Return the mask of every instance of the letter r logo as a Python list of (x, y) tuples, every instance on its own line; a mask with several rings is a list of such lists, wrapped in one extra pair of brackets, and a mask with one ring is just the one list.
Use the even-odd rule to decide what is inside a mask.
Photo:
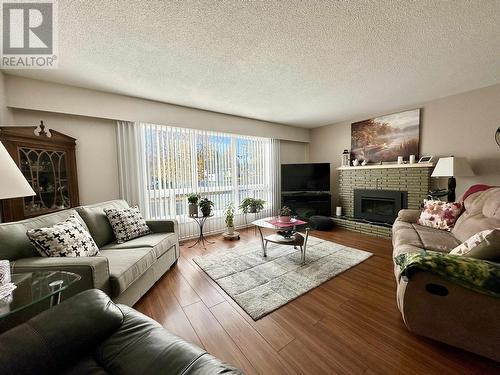
[(3, 22), (3, 54), (16, 54), (20, 55), (31, 54), (43, 55), (53, 53), (53, 3), (22, 2), (18, 3), (10, 2), (5, 2), (2, 4)]

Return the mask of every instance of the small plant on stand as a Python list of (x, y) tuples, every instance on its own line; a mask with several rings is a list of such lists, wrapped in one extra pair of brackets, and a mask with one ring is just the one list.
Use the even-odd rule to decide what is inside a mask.
[(225, 215), (225, 222), (227, 226), (227, 234), (232, 235), (234, 234), (234, 207), (232, 203), (231, 203), (229, 204), (228, 204), (224, 213)]
[(240, 239), (240, 233), (234, 230), (234, 217), (235, 211), (233, 203), (229, 203), (226, 207), (224, 212), (225, 218), (225, 222), (227, 226), (227, 231), (222, 234), (223, 238), (227, 240), (231, 240), (231, 241)]
[(252, 198), (248, 197), (243, 200), (240, 204), (240, 208), (244, 214), (251, 213), (259, 213), (264, 207), (265, 201), (261, 199)]
[(241, 202), (239, 207), (243, 213), (245, 218), (245, 224), (248, 224), (247, 218), (247, 214), (250, 213), (256, 214), (260, 212), (264, 207), (264, 205), (266, 202), (265, 200), (248, 197), (249, 198), (246, 198)]
[(214, 203), (206, 197), (199, 200), (198, 206), (199, 206), (203, 216), (205, 217), (210, 216), (212, 211), (212, 207), (214, 207)]
[(189, 215), (189, 216), (193, 217), (198, 215), (198, 202), (200, 198), (200, 195), (196, 193), (192, 193), (187, 196), (188, 203)]

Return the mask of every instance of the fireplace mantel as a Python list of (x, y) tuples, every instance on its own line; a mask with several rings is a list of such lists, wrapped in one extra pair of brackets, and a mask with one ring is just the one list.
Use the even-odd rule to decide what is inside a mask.
[(337, 170), (360, 170), (372, 169), (407, 168), (433, 168), (435, 164), (431, 163), (425, 163), (403, 164), (398, 164), (394, 163), (396, 164), (383, 164), (381, 165), (377, 164), (362, 166), (350, 166), (338, 167)]

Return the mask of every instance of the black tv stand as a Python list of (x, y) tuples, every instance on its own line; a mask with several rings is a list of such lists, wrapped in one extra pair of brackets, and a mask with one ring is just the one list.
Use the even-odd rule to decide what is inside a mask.
[(299, 218), (307, 220), (310, 216), (316, 215), (327, 216), (331, 216), (331, 193), (323, 191), (301, 191), (297, 192), (283, 191), (281, 194), (281, 205), (286, 206), (292, 209), (293, 214), (298, 216)]

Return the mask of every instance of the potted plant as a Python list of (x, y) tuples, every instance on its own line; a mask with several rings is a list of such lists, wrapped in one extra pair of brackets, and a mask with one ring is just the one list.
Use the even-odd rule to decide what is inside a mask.
[(284, 206), (280, 209), (279, 214), (279, 219), (277, 219), (281, 222), (285, 222), (284, 223), (292, 221), (291, 220), (291, 218), (292, 212), (290, 208), (286, 206)]
[(192, 193), (187, 196), (188, 204), (189, 216), (197, 216), (198, 214), (198, 202), (200, 197), (199, 194), (195, 193)]
[(206, 217), (206, 216), (210, 216), (214, 204), (212, 201), (205, 197), (200, 199), (198, 205), (199, 206), (203, 216)]
[(234, 207), (232, 203), (231, 203), (229, 204), (228, 204), (224, 213), (225, 215), (225, 222), (227, 226), (227, 234), (231, 235), (234, 234)]
[(251, 213), (257, 213), (261, 211), (264, 207), (265, 201), (261, 199), (257, 199), (248, 197), (243, 200), (240, 204), (239, 208), (241, 209), (244, 214)]

